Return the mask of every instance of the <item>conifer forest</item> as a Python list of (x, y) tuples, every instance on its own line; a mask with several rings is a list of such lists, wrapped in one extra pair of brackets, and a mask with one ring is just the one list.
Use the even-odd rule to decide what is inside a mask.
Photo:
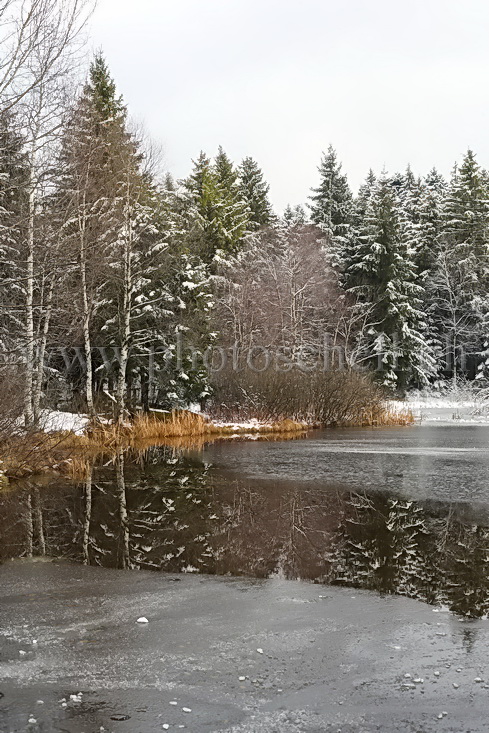
[(291, 406), (290, 417), (321, 416), (313, 403), (310, 371), (324, 371), (324, 349), (330, 349), (327, 372), (341, 371), (345, 385), (356, 378), (383, 387), (386, 394), (402, 396), (409, 389), (462, 380), (483, 388), (487, 379), (489, 324), (489, 176), (471, 149), (464, 152), (447, 180), (434, 169), (422, 177), (409, 167), (404, 171), (369, 170), (359, 190), (351, 190), (337, 151), (327, 142), (316, 172), (312, 169), (310, 198), (275, 212), (260, 162), (251, 157), (233, 162), (224, 150), (197, 152), (186, 177), (176, 181), (164, 167), (155, 145), (136, 129), (102, 52), (92, 57), (84, 82), (82, 62), (71, 72), (78, 32), (87, 8), (79, 1), (59, 20), (56, 39), (47, 30), (57, 3), (39, 0), (35, 44), (10, 50), (2, 93), (0, 164), (1, 390), (13, 404), (13, 383), (25, 425), (37, 425), (43, 409), (60, 408), (89, 413), (155, 408), (172, 409), (197, 404), (230, 414), (250, 411), (253, 402), (286, 418), (266, 377), (271, 360), (282, 393), (303, 377), (304, 404)]

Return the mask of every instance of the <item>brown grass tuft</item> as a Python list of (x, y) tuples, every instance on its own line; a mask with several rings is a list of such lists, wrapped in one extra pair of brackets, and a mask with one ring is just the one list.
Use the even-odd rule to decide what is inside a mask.
[(413, 414), (411, 410), (405, 409), (398, 411), (387, 405), (383, 404), (375, 409), (371, 410), (365, 412), (363, 417), (362, 426), (370, 427), (385, 426), (407, 426), (412, 424), (415, 422)]

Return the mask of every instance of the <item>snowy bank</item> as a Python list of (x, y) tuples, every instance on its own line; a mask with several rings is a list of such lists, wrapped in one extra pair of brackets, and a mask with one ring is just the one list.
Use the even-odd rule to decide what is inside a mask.
[(487, 402), (475, 399), (457, 398), (453, 396), (442, 396), (432, 395), (423, 397), (416, 394), (401, 401), (393, 400), (389, 403), (392, 410), (398, 412), (411, 411), (416, 422), (430, 423), (475, 424), (489, 424), (489, 406)]
[(78, 435), (83, 435), (86, 428), (89, 422), (89, 417), (75, 413), (47, 410), (42, 413), (40, 423), (43, 431), (47, 433), (68, 431)]

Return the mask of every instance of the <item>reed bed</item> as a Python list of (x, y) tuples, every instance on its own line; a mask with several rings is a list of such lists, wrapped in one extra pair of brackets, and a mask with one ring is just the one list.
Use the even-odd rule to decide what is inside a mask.
[(97, 421), (92, 422), (87, 432), (88, 439), (91, 446), (106, 449), (123, 444), (130, 445), (137, 442), (147, 442), (152, 440), (159, 442), (181, 438), (189, 439), (216, 436), (265, 433), (278, 433), (285, 434), (308, 430), (312, 426), (291, 420), (282, 420), (265, 424), (247, 425), (231, 424), (216, 424), (203, 415), (184, 410), (175, 410), (170, 413), (161, 413), (136, 416), (131, 423), (121, 425), (104, 423)]
[(362, 420), (361, 426), (365, 427), (396, 426), (405, 426), (412, 425), (415, 421), (412, 411), (406, 408), (398, 411), (387, 405), (381, 405), (380, 407), (372, 410), (365, 411)]

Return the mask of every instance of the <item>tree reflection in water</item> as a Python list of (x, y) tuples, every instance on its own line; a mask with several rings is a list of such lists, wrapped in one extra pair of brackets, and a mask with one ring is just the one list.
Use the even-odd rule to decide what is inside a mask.
[(468, 519), (462, 505), (414, 501), (386, 492), (354, 493), (329, 487), (299, 488), (277, 482), (257, 483), (227, 477), (194, 455), (171, 448), (157, 447), (138, 455), (118, 453), (109, 465), (88, 467), (86, 479), (78, 484), (59, 479), (38, 484), (33, 480), (25, 481), (0, 492), (0, 559), (46, 555), (106, 567), (238, 575), (265, 578), (277, 573), (286, 578), (298, 578), (404, 595), (447, 607), (465, 617), (482, 617), (489, 612), (489, 527)]

